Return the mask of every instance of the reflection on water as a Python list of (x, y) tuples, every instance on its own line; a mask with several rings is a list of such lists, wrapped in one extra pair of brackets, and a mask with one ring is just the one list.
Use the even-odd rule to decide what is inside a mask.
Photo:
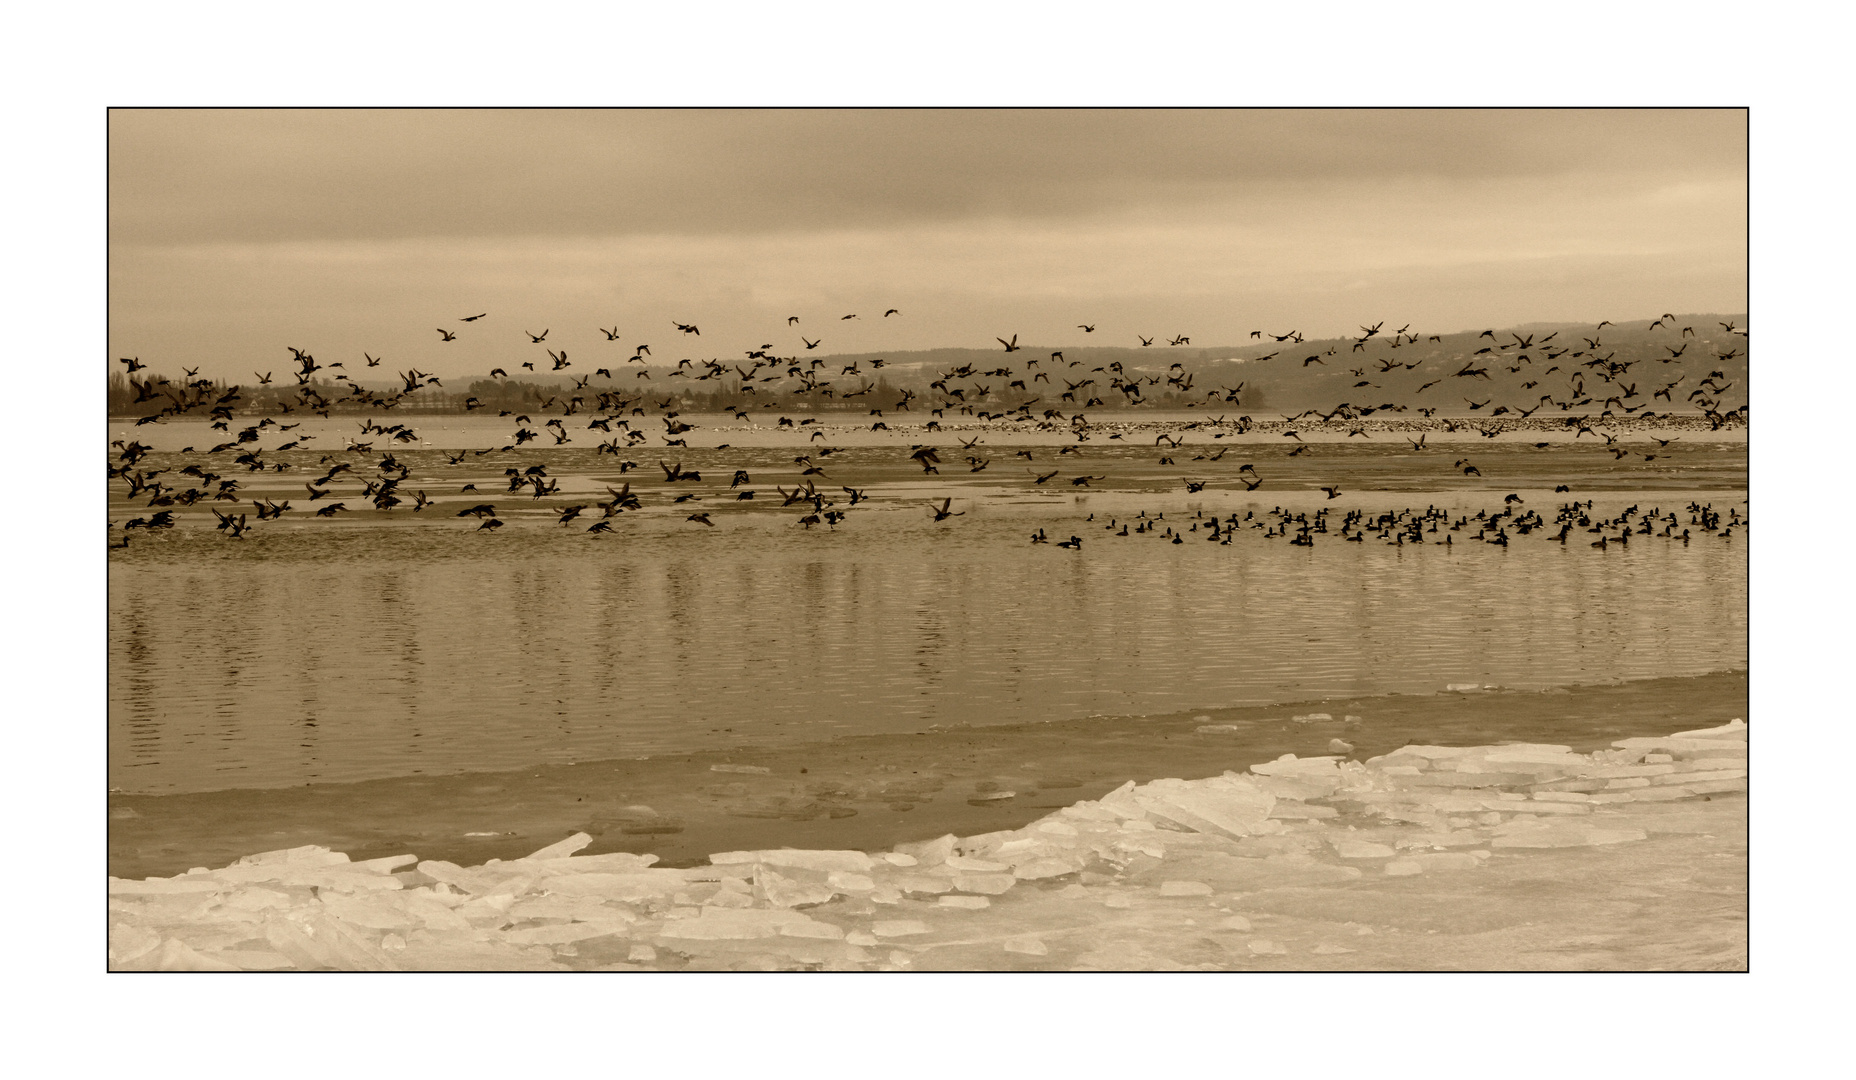
[(401, 530), (390, 543), (353, 532), (307, 533), (282, 554), (258, 545), (219, 545), (212, 557), (110, 565), (110, 785), (145, 792), (271, 786), (663, 753), (744, 742), (797, 741), (846, 734), (1295, 700), (1318, 695), (1435, 691), (1449, 681), (1525, 686), (1697, 673), (1746, 665), (1746, 547), (1712, 538), (1686, 547), (1655, 540), (1604, 553), (1532, 539), (1506, 549), (1327, 543), (1305, 550), (1246, 536), (1232, 546), (1094, 539), (1079, 553), (1023, 542), (1035, 522), (977, 516), (931, 535), (923, 514), (866, 514), (857, 530), (797, 532), (784, 519), (758, 531), (700, 531), (595, 544)]

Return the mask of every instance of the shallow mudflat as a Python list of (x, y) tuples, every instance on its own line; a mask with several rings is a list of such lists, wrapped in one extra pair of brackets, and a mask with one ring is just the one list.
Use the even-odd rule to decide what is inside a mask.
[(470, 867), (407, 853), (358, 863), (318, 845), (278, 850), (169, 878), (111, 879), (110, 966), (135, 970), (1069, 970), (1746, 969), (1746, 726), (1735, 723), (1619, 741), (1586, 755), (1564, 744), (1410, 745), (1364, 760), (1290, 754), (1204, 779), (1130, 782), (1015, 828), (908, 843), (880, 851), (780, 849), (714, 851), (703, 865), (665, 869), (653, 855), (584, 854), (594, 839), (582, 831), (524, 856)]

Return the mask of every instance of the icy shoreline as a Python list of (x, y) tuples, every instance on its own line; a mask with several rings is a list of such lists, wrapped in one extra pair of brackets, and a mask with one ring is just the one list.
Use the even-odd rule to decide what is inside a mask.
[[(651, 854), (574, 855), (593, 841), (581, 832), (523, 858), (466, 868), (409, 854), (357, 863), (319, 846), (269, 852), (170, 878), (108, 879), (110, 970), (812, 970), (1175, 969), (1612, 966), (1744, 967), (1744, 838), (1747, 726), (1737, 721), (1721, 727), (1622, 741), (1591, 755), (1539, 743), (1468, 747), (1409, 746), (1365, 762), (1289, 756), (1212, 778), (1129, 783), (1100, 799), (1069, 806), (1021, 829), (907, 844), (888, 852), (778, 850), (716, 853), (706, 867), (661, 869)], [(1700, 911), (1674, 952), (1605, 954), (1630, 912), (1649, 903), (1677, 915)], [(1621, 869), (1636, 899), (1558, 908), (1532, 891), (1512, 900), (1518, 873), (1613, 883)], [(1477, 933), (1480, 949), (1446, 961), (1441, 939), (1410, 934), (1416, 909), (1457, 912), (1453, 929)], [(1710, 857), (1721, 881), (1704, 889), (1685, 868)], [(1601, 852), (1633, 851), (1622, 869)]]

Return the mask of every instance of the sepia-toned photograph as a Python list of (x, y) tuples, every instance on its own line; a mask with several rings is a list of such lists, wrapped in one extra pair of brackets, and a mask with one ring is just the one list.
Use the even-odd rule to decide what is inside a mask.
[(1749, 108), (295, 108), (115, 107), (107, 111), (107, 586), (105, 598), (108, 972), (1321, 972), (1745, 972), (1749, 970)]

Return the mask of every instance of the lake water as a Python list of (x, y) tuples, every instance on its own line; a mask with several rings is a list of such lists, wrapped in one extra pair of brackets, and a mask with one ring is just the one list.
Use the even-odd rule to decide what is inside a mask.
[[(995, 432), (971, 452), (941, 435), (942, 474), (925, 476), (901, 446), (870, 445), (829, 456), (800, 433), (770, 433), (755, 446), (669, 451), (706, 474), (700, 482), (665, 483), (658, 446), (637, 448), (642, 468), (620, 472), (617, 458), (571, 448), (473, 455), (455, 466), (438, 449), (396, 449), (415, 487), (438, 501), (424, 512), (374, 510), (360, 489), (382, 450), (336, 456), (355, 465), (312, 504), (304, 485), (327, 469), (319, 453), (270, 454), (292, 470), (249, 474), (220, 455), (154, 453), (142, 465), (176, 472), (189, 462), (241, 478), (242, 498), (293, 499), (293, 511), (233, 542), (216, 533), (206, 503), (176, 510), (182, 525), (109, 553), (109, 785), (130, 792), (182, 792), (494, 769), (880, 732), (1301, 700), (1329, 694), (1424, 693), (1461, 681), (1533, 687), (1744, 668), (1747, 654), (1747, 539), (1698, 532), (1688, 545), (1657, 537), (1595, 551), (1582, 531), (1562, 546), (1540, 531), (1499, 548), (1471, 541), (1476, 525), (1405, 546), (1324, 537), (1302, 549), (1246, 526), (1227, 544), (1206, 542), (1197, 516), (1442, 507), (1457, 517), (1501, 508), (1510, 493), (1543, 514), (1584, 492), (1602, 516), (1632, 505), (1689, 515), (1692, 500), (1745, 513), (1745, 444), (1685, 438), (1646, 462), (1619, 462), (1592, 444), (1475, 446), (1483, 477), (1465, 478), (1446, 452), (1341, 443), (1290, 459), (1286, 445), (1253, 443), (1222, 459), (1158, 463), (1154, 445), (1090, 445), (1077, 453)], [(805, 455), (829, 471), (813, 479), (851, 514), (837, 529), (802, 527), (777, 494), (800, 483)], [(610, 535), (556, 523), (562, 505), (591, 503), (625, 479), (646, 505), (613, 518)], [(504, 470), (543, 462), (561, 489), (544, 499), (507, 491)], [(482, 533), (458, 509), (491, 501), (506, 527)], [(111, 521), (151, 512), (111, 483)], [(1103, 526), (1144, 515), (1163, 527), (1124, 537)], [(740, 501), (728, 484), (736, 467), (750, 471), (756, 500)], [(1040, 528), (1053, 540), (1083, 536), (1080, 551), (1027, 541)], [(1249, 492), (1236, 467), (1250, 461), (1269, 486)], [(149, 426), (164, 441), (196, 440), (177, 424)], [(958, 516), (936, 523), (927, 509), (947, 497)], [(304, 512), (337, 501), (349, 509), (328, 520)], [(1033, 470), (1062, 470), (1047, 488), (1030, 483)], [(991, 454), (992, 467), (971, 473), (965, 455)], [(870, 496), (848, 508), (844, 484)], [(1181, 473), (1210, 482), (1188, 495)]]
[[(648, 508), (620, 515), (610, 536), (554, 525), (559, 500), (508, 499), (486, 469), (480, 478), (509, 525), (491, 534), (454, 515), (475, 493), (418, 516), (372, 511), (325, 521), (298, 514), (231, 543), (204, 526), (136, 536), (132, 551), (112, 553), (108, 607), (110, 785), (149, 793), (272, 786), (647, 755), (746, 742), (805, 741), (843, 734), (1265, 703), (1327, 695), (1434, 691), (1453, 681), (1532, 687), (1740, 668), (1747, 662), (1746, 541), (1700, 534), (1688, 546), (1655, 537), (1605, 551), (1528, 536), (1503, 549), (1466, 541), (1474, 525), (1449, 547), (1322, 541), (1300, 549), (1247, 528), (1226, 544), (1113, 534), (1103, 519), (1165, 514), (1166, 527), (1190, 528), (1194, 512), (1260, 514), (1278, 505), (1306, 512), (1327, 501), (1321, 492), (1206, 491), (1189, 499), (1178, 484), (1121, 470), (1126, 487), (1086, 493), (916, 476), (869, 466), (870, 496), (838, 530), (796, 527), (797, 510), (730, 500), (718, 476), (698, 485), (717, 525), (691, 524), (660, 481), (639, 484)], [(1503, 504), (1488, 491), (1364, 490), (1334, 504), (1377, 510), (1436, 504), (1465, 514)], [(1602, 496), (1599, 514), (1633, 504), (1676, 510), (1695, 498), (1745, 508), (1730, 492), (1674, 489)], [(604, 476), (557, 468), (564, 491), (602, 491)], [(1026, 541), (1040, 527), (1054, 539), (1084, 535), (1081, 551)], [(949, 495), (962, 515), (936, 524), (925, 507)], [(1551, 516), (1553, 492), (1525, 488), (1525, 498)], [(442, 468), (435, 453), (413, 476)]]

